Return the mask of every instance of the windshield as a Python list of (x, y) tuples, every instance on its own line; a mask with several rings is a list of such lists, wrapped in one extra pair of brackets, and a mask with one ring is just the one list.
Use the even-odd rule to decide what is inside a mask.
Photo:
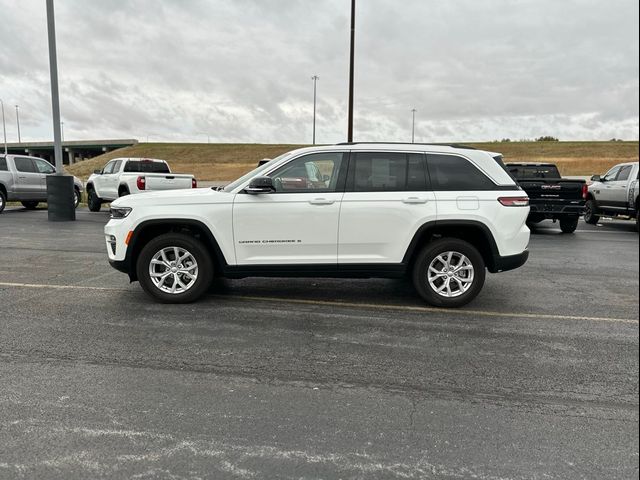
[(272, 165), (276, 162), (284, 158), (292, 152), (287, 152), (269, 161), (249, 172), (233, 182), (224, 187), (222, 191), (230, 192), (245, 182), (250, 178), (257, 175), (261, 172), (266, 170)]

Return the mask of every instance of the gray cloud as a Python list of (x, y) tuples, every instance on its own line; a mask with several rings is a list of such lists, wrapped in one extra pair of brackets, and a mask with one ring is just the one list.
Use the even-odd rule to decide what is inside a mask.
[[(56, 2), (61, 102), (67, 138), (134, 137), (144, 140), (207, 141), (252, 142), (310, 142), (312, 75), (319, 74), (317, 136), (320, 142), (343, 141), (346, 135), (349, 1), (260, 0), (215, 1), (103, 0), (99, 2), (69, 0)], [(361, 140), (410, 140), (411, 108), (417, 108), (416, 137), (421, 141), (448, 141), (526, 138), (549, 134), (565, 139), (638, 138), (638, 2), (633, 0), (594, 1), (510, 0), (453, 0), (445, 2), (359, 0), (357, 14), (356, 59), (355, 138)], [(45, 10), (42, 1), (0, 0), (0, 96), (7, 105), (20, 104), (23, 138), (50, 139), (51, 130)], [(7, 134), (16, 134), (10, 120)]]

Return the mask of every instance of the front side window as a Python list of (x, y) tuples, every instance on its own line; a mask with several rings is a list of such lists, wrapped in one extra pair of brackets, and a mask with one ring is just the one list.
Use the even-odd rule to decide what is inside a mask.
[(30, 173), (36, 173), (36, 169), (34, 164), (31, 158), (18, 157), (14, 159), (15, 166), (17, 171), (21, 172)]
[(344, 164), (344, 152), (327, 152), (307, 155), (296, 159), (286, 164), (271, 175), (276, 192), (287, 193), (320, 192), (334, 192), (339, 189), (338, 184)]
[(615, 180), (617, 176), (620, 169), (619, 165), (618, 167), (613, 168), (606, 173), (602, 180), (605, 181), (611, 181)]
[(38, 172), (44, 174), (51, 174), (55, 172), (55, 170), (52, 165), (48, 162), (44, 160), (32, 160), (35, 162)]
[(616, 178), (617, 181), (624, 181), (628, 180), (630, 174), (632, 169), (632, 165), (627, 165), (621, 167), (618, 174)]
[(428, 169), (433, 190), (448, 191), (472, 191), (491, 190), (496, 188), (495, 183), (469, 161), (464, 158), (458, 156), (442, 154), (431, 154), (427, 156)]
[(427, 179), (424, 155), (387, 152), (359, 152), (352, 155), (352, 161), (353, 165), (350, 169), (350, 184), (354, 192), (399, 191), (422, 191), (427, 189)]
[(113, 173), (113, 170), (115, 165), (115, 161), (111, 161), (105, 166), (102, 173), (105, 174), (109, 174)]

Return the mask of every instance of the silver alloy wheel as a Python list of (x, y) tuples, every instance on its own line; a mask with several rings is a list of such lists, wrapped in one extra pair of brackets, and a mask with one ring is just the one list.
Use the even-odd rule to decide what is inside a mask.
[(80, 202), (80, 196), (77, 190), (75, 188), (74, 191), (74, 207), (77, 208)]
[(427, 270), (427, 279), (430, 286), (438, 295), (448, 298), (456, 297), (465, 293), (472, 286), (474, 279), (474, 268), (472, 263), (466, 256), (461, 253), (453, 251), (448, 251), (437, 255), (431, 262)]
[(160, 290), (166, 293), (173, 294), (182, 294), (191, 288), (196, 282), (198, 275), (198, 265), (194, 256), (188, 251), (181, 247), (172, 246), (161, 249), (153, 256), (149, 264), (149, 275), (154, 285)]

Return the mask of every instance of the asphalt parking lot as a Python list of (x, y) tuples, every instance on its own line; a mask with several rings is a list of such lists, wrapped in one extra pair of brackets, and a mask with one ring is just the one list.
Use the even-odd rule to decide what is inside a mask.
[(78, 479), (83, 478), (446, 478), (507, 479), (638, 478), (638, 331), (639, 245), (633, 222), (606, 221), (595, 227), (581, 223), (574, 235), (563, 235), (550, 223), (543, 223), (531, 238), (529, 262), (519, 270), (488, 276), (484, 291), (467, 308), (445, 311), (424, 306), (408, 282), (391, 280), (246, 279), (219, 283), (205, 300), (187, 306), (154, 304), (139, 287), (107, 264), (102, 228), (108, 215), (79, 209), (76, 223), (49, 223), (46, 210), (29, 211), (11, 206), (0, 217), (0, 478)]

